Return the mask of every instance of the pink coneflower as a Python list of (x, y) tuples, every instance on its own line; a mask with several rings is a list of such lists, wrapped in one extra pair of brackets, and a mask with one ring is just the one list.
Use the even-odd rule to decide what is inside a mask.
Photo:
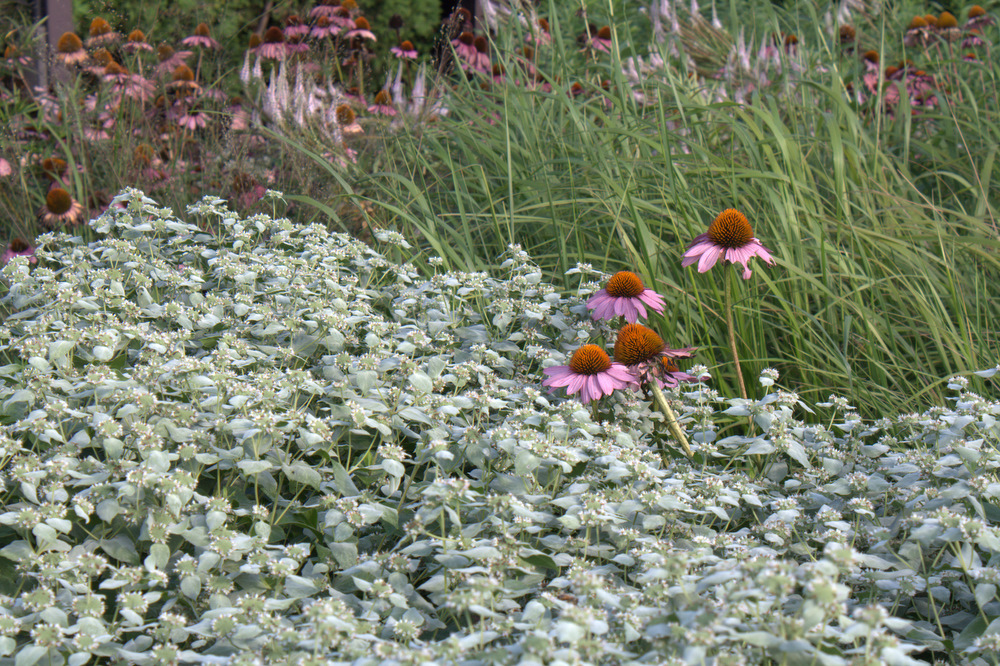
[(418, 54), (413, 44), (408, 40), (404, 40), (397, 46), (392, 47), (390, 50), (397, 58), (407, 60), (413, 60), (417, 58)]
[(956, 41), (960, 38), (961, 34), (956, 17), (949, 12), (944, 11), (938, 16), (937, 23), (937, 31), (940, 36), (948, 42), (952, 42)]
[(54, 187), (47, 193), (45, 205), (39, 211), (41, 222), (46, 228), (52, 229), (58, 226), (72, 226), (77, 224), (81, 221), (83, 214), (83, 209), (81, 204), (73, 199), (67, 191), (60, 187)]
[(978, 28), (971, 28), (966, 35), (961, 44), (962, 49), (975, 48), (985, 45), (985, 41), (982, 36), (981, 30)]
[(206, 23), (199, 23), (195, 29), (194, 34), (182, 40), (181, 44), (185, 46), (196, 47), (211, 49), (220, 49), (219, 43), (210, 36), (210, 30)]
[(29, 263), (33, 264), (37, 264), (37, 257), (35, 257), (35, 248), (26, 241), (20, 238), (15, 238), (8, 245), (2, 255), (0, 255), (0, 265), (5, 265), (15, 257), (21, 256), (29, 258)]
[(742, 213), (731, 208), (720, 213), (711, 224), (707, 232), (696, 237), (685, 253), (681, 264), (685, 267), (697, 263), (698, 272), (703, 273), (712, 268), (720, 258), (730, 263), (741, 263), (744, 268), (742, 279), (748, 279), (752, 273), (747, 264), (755, 256), (772, 265), (774, 261), (769, 251), (753, 235), (752, 226)]
[(591, 311), (591, 317), (596, 320), (611, 320), (617, 317), (624, 317), (629, 323), (633, 323), (640, 317), (647, 318), (646, 306), (660, 313), (664, 311), (665, 303), (662, 297), (653, 290), (645, 288), (641, 280), (635, 273), (628, 271), (619, 271), (610, 278), (604, 287), (588, 300), (587, 306)]
[(339, 0), (324, 0), (310, 11), (309, 16), (312, 18), (324, 17), (331, 18), (340, 6)]
[(476, 55), (475, 40), (475, 35), (470, 31), (464, 31), (456, 38), (450, 41), (455, 50), (457, 56), (462, 60), (469, 63)]
[(200, 89), (200, 87), (195, 81), (195, 75), (192, 69), (184, 63), (174, 69), (171, 78), (171, 82), (167, 84), (167, 88), (175, 91), (182, 95), (191, 93)]
[(86, 61), (88, 57), (88, 52), (83, 48), (83, 43), (79, 36), (72, 32), (66, 32), (58, 39), (56, 58), (61, 62), (67, 65), (77, 64)]
[(551, 388), (565, 387), (568, 397), (579, 392), (581, 402), (585, 403), (611, 394), (615, 390), (628, 387), (634, 383), (633, 375), (621, 364), (612, 361), (604, 350), (593, 344), (586, 344), (577, 349), (573, 354), (568, 365), (544, 368), (543, 373), (548, 376), (541, 384)]
[(0, 157), (0, 178), (5, 178), (12, 175), (13, 171), (12, 167), (10, 163), (7, 159)]
[(963, 27), (967, 30), (980, 29), (986, 26), (995, 25), (995, 20), (987, 14), (983, 7), (974, 4), (968, 11), (968, 19), (966, 23)]
[[(304, 37), (296, 35), (294, 36), (286, 36), (285, 49), (287, 54), (305, 53), (310, 51), (310, 45), (306, 42)], [(308, 62), (306, 63), (300, 63), (299, 66), (302, 70), (319, 71), (319, 67), (317, 63)]]
[(393, 104), (393, 100), (389, 89), (381, 89), (375, 96), (373, 104), (368, 107), (368, 111), (375, 114), (389, 116), (395, 116), (397, 112)]
[(296, 37), (294, 36), (304, 37), (310, 34), (310, 26), (302, 22), (301, 18), (295, 14), (290, 14), (285, 20), (285, 25), (283, 29), (286, 38)]
[(336, 25), (345, 30), (350, 30), (356, 27), (355, 23), (348, 8), (341, 6), (336, 8), (330, 17), (331, 21)]
[(208, 116), (205, 112), (197, 110), (189, 109), (184, 112), (177, 117), (177, 125), (192, 132), (196, 130), (207, 126)]
[(612, 33), (609, 26), (605, 26), (590, 35), (587, 45), (590, 49), (599, 52), (609, 53), (612, 46)]
[(142, 30), (137, 29), (129, 33), (126, 42), (122, 45), (122, 49), (128, 53), (133, 54), (139, 52), (153, 52), (153, 47), (146, 41), (146, 37)]
[(160, 75), (174, 72), (178, 66), (186, 64), (186, 59), (191, 56), (193, 52), (189, 51), (176, 51), (170, 46), (166, 44), (161, 44), (157, 49), (158, 64), (155, 71)]
[(489, 41), (484, 35), (477, 35), (474, 40), (475, 54), (469, 62), (471, 69), (486, 74), (491, 74), (491, 62), (489, 52)]
[(637, 383), (644, 384), (654, 378), (664, 380), (664, 360), (691, 356), (694, 348), (674, 349), (667, 348), (661, 337), (649, 327), (636, 323), (629, 323), (620, 329), (614, 347), (614, 360), (627, 367)]
[(924, 17), (919, 15), (914, 17), (909, 24), (904, 36), (904, 45), (908, 47), (925, 47), (933, 38), (933, 34), (929, 25)]
[(325, 16), (321, 16), (316, 19), (315, 24), (309, 32), (309, 37), (313, 39), (322, 39), (335, 36), (341, 31), (341, 27), (333, 23), (331, 19)]
[(98, 17), (92, 20), (89, 30), (89, 37), (87, 40), (87, 46), (90, 47), (111, 45), (117, 42), (122, 36), (113, 30), (110, 24), (104, 18)]
[(373, 41), (377, 41), (376, 37), (372, 31), (371, 31), (369, 22), (364, 17), (358, 16), (354, 21), (354, 28), (347, 31), (344, 36), (348, 39), (358, 38)]
[(538, 18), (537, 27), (532, 36), (525, 38), (537, 45), (546, 45), (551, 43), (552, 39), (550, 32), (550, 27), (546, 18)]
[(285, 38), (281, 29), (276, 26), (272, 26), (265, 31), (262, 41), (256, 48), (256, 54), (265, 59), (279, 60), (284, 58), (286, 51), (284, 42)]
[(10, 64), (28, 65), (31, 61), (31, 59), (23, 54), (18, 47), (12, 44), (10, 44), (5, 47), (3, 57)]
[(349, 105), (342, 104), (335, 108), (335, 117), (337, 122), (340, 127), (342, 133), (347, 136), (363, 134), (363, 129), (356, 119), (356, 115)]
[(680, 383), (695, 383), (709, 379), (709, 376), (697, 377), (689, 373), (680, 370), (671, 358), (664, 355), (661, 359), (661, 367), (657, 379), (662, 386), (676, 386)]

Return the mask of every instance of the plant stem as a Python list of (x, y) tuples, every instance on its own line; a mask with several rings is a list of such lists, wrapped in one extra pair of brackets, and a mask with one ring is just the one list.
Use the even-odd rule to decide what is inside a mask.
[(742, 398), (747, 401), (748, 395), (742, 372), (737, 349), (733, 316), (733, 311), (731, 277), (727, 273), (725, 283), (725, 315), (729, 341)]
[[(648, 385), (653, 394), (654, 398), (666, 420), (668, 428), (671, 433), (681, 446), (686, 454), (689, 458), (693, 457), (693, 453), (688, 443), (686, 436), (680, 427), (675, 414), (667, 402), (665, 397), (655, 378), (651, 378)], [(664, 458), (666, 458), (664, 450)]]

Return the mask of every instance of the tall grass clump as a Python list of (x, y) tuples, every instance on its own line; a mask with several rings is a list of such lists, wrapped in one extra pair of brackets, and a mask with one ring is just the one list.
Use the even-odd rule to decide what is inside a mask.
[[(991, 323), (1000, 313), (990, 285), (998, 278), (995, 159), (1000, 123), (993, 100), (1000, 67), (987, 55), (997, 27), (981, 27), (986, 40), (961, 57), (955, 32), (937, 28), (921, 52), (902, 43), (905, 26), (876, 8), (840, 7), (839, 19), (789, 11), (748, 12), (757, 19), (727, 32), (720, 19), (654, 2), (645, 19), (616, 20), (614, 4), (592, 11), (591, 26), (554, 3), (545, 9), (546, 40), (538, 40), (540, 15), (496, 13), (493, 73), (458, 77), (448, 102), (449, 120), (432, 131), (387, 135), (386, 166), (367, 182), (380, 217), (459, 269), (489, 267), (507, 244), (517, 241), (557, 283), (577, 263), (636, 271), (670, 300), (663, 332), (704, 345), (711, 367), (731, 356), (721, 326), (724, 283), (682, 271), (679, 260), (685, 245), (725, 207), (743, 211), (777, 260), (778, 268), (754, 278), (734, 309), (748, 378), (771, 364), (805, 395), (823, 396), (832, 386), (847, 393), (867, 416), (943, 398), (942, 376), (994, 365), (998, 350)], [(606, 19), (609, 39), (597, 49), (590, 29)]]

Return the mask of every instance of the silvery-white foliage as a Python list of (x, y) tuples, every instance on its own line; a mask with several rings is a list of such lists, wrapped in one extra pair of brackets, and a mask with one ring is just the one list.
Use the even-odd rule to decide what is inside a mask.
[(418, 272), (409, 261), (419, 256), (400, 234), (379, 231), (375, 249), (323, 228), (260, 215), (242, 219), (214, 197), (192, 206), (183, 222), (136, 190), (127, 190), (92, 226), (103, 238), (90, 244), (61, 234), (44, 237), (33, 269), (21, 258), (7, 264), (0, 395), (3, 508), (0, 512), (0, 657), (22, 666), (50, 663), (438, 663), (917, 664), (944, 656), (960, 663), (993, 663), (999, 643), (997, 402), (970, 391), (970, 377), (951, 378), (952, 401), (923, 412), (864, 422), (841, 397), (810, 407), (767, 369), (754, 400), (726, 399), (704, 383), (668, 393), (696, 450), (696, 460), (660, 457), (667, 429), (642, 394), (622, 393), (603, 400), (595, 413), (540, 387), (542, 361), (563, 359), (595, 331), (583, 304), (590, 286), (566, 297), (555, 290), (520, 249), (512, 246), (494, 274), (451, 272), (440, 259)]

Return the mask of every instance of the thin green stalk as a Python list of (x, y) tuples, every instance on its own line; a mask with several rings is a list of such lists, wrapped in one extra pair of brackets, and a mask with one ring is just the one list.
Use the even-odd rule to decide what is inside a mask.
[[(666, 399), (655, 378), (652, 378), (648, 385), (652, 392), (655, 400), (657, 404), (664, 416), (669, 430), (689, 458), (693, 458), (693, 453), (690, 447), (685, 434), (680, 427), (676, 416)], [(666, 450), (660, 452), (663, 456), (665, 465), (667, 462)]]
[(730, 276), (726, 274), (725, 285), (725, 313), (728, 336), (731, 351), (739, 384), (741, 395), (744, 400), (748, 399), (748, 395), (741, 367), (736, 343), (735, 332), (732, 309), (732, 288), (731, 284), (732, 280)]

